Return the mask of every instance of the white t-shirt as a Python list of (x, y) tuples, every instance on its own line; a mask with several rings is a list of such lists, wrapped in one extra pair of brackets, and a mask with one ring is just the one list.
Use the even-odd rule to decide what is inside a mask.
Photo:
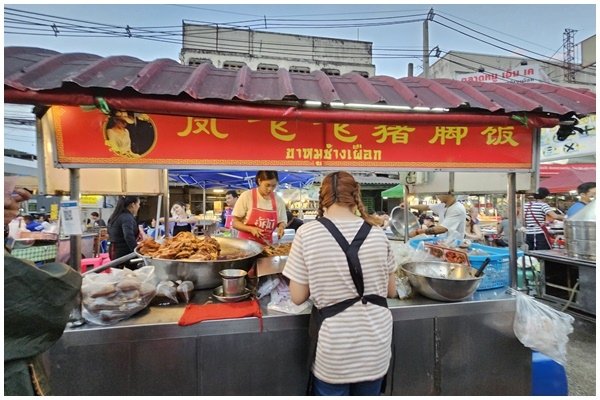
[(457, 231), (464, 239), (466, 220), (466, 211), (463, 205), (459, 202), (455, 202), (449, 207), (447, 209), (445, 203), (440, 203), (428, 206), (430, 209), (439, 216), (439, 220), (440, 224), (448, 229), (448, 231)]
[[(243, 224), (247, 223), (250, 208), (252, 207), (252, 190), (247, 190), (241, 194), (236, 202), (231, 215), (242, 219)], [(277, 225), (281, 222), (287, 224), (287, 216), (285, 203), (282, 198), (275, 193), (275, 197), (277, 209)], [(257, 192), (257, 204), (255, 207), (267, 210), (273, 210), (270, 197), (266, 200)]]
[[(393, 323), (391, 312), (385, 308), (371, 303), (363, 304), (359, 301), (337, 315), (326, 319), (322, 324), (319, 334), (316, 357), (313, 366), (313, 372), (318, 379), (334, 384), (347, 383), (374, 380), (383, 377), (388, 370), (391, 354), (392, 327)], [(319, 221), (310, 221), (298, 228), (284, 269), (282, 274), (295, 282), (309, 286), (311, 299), (318, 308), (326, 307), (347, 299), (355, 298), (358, 294), (350, 274), (346, 256), (336, 240)], [(358, 254), (363, 272), (364, 294), (375, 294), (386, 298), (389, 274), (396, 271), (396, 264), (390, 244), (383, 230), (379, 227), (372, 227)], [(364, 221), (360, 218), (348, 221), (333, 221), (348, 242), (352, 241)]]

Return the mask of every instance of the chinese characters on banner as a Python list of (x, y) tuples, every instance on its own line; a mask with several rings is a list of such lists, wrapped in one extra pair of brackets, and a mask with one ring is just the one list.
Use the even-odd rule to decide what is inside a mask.
[[(277, 166), (310, 168), (345, 167), (491, 169), (529, 170), (532, 166), (532, 131), (517, 123), (506, 126), (484, 125), (457, 125), (403, 123), (401, 114), (395, 124), (322, 123), (302, 121), (252, 120), (240, 120), (130, 113), (119, 121), (119, 129), (114, 129), (112, 121), (120, 118), (103, 114), (99, 111), (84, 111), (79, 108), (54, 106), (52, 109), (56, 136), (58, 161), (65, 165), (97, 166), (134, 165), (161, 167), (165, 165), (197, 166)], [(125, 153), (115, 152), (112, 143), (125, 143), (130, 152)], [(110, 141), (106, 130), (111, 132)]]

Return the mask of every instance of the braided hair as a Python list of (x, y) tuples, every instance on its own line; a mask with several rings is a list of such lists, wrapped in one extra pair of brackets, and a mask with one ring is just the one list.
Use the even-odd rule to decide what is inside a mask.
[(352, 208), (356, 207), (359, 212), (361, 217), (369, 224), (373, 226), (380, 226), (379, 222), (372, 216), (367, 213), (361, 199), (360, 186), (349, 172), (342, 171), (328, 174), (322, 181), (319, 197), (318, 218), (324, 217), (324, 209), (336, 203), (342, 206)]

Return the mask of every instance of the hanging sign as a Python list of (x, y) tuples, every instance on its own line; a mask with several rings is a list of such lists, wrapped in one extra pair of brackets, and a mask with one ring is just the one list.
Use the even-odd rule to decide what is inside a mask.
[(242, 120), (144, 114), (121, 111), (106, 115), (97, 110), (85, 111), (77, 107), (53, 106), (52, 110), (55, 128), (58, 163), (65, 165), (96, 166), (191, 166), (195, 167), (274, 166), (324, 169), (333, 167), (493, 169), (528, 170), (532, 168), (532, 130), (516, 122), (512, 125), (457, 125), (404, 123), (400, 114), (396, 124), (315, 123), (306, 121)]

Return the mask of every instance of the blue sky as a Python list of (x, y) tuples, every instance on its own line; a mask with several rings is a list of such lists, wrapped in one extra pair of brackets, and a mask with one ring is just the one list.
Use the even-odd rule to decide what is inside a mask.
[[(389, 75), (399, 78), (407, 75), (407, 63), (415, 63), (415, 74), (421, 73), (422, 30), (424, 15), (433, 7), (435, 13), (434, 22), (429, 22), (429, 36), (430, 48), (437, 46), (443, 52), (456, 50), (487, 54), (510, 55), (510, 49), (536, 58), (551, 57), (562, 60), (563, 34), (566, 28), (577, 30), (575, 37), (576, 44), (595, 34), (596, 6), (592, 1), (587, 4), (493, 4), (362, 4), (237, 4), (195, 4), (80, 5), (76, 4), (46, 5), (5, 4), (4, 25), (4, 45), (41, 47), (63, 52), (86, 52), (103, 56), (116, 55), (129, 55), (148, 61), (160, 58), (178, 59), (181, 46), (180, 28), (183, 20), (202, 23), (234, 23), (238, 26), (251, 26), (257, 29), (268, 27), (268, 31), (372, 41), (377, 75)], [(58, 28), (57, 36), (53, 35), (50, 20), (77, 25), (110, 25), (119, 32), (125, 32), (126, 26), (170, 32), (162, 38), (172, 43), (131, 38), (91, 37), (92, 33), (86, 33), (81, 37), (67, 37), (67, 33)], [(314, 24), (325, 25), (346, 24), (351, 26), (341, 28), (316, 28)], [(385, 24), (385, 22), (413, 20), (419, 21), (400, 24)], [(294, 23), (295, 28), (284, 28)]]

